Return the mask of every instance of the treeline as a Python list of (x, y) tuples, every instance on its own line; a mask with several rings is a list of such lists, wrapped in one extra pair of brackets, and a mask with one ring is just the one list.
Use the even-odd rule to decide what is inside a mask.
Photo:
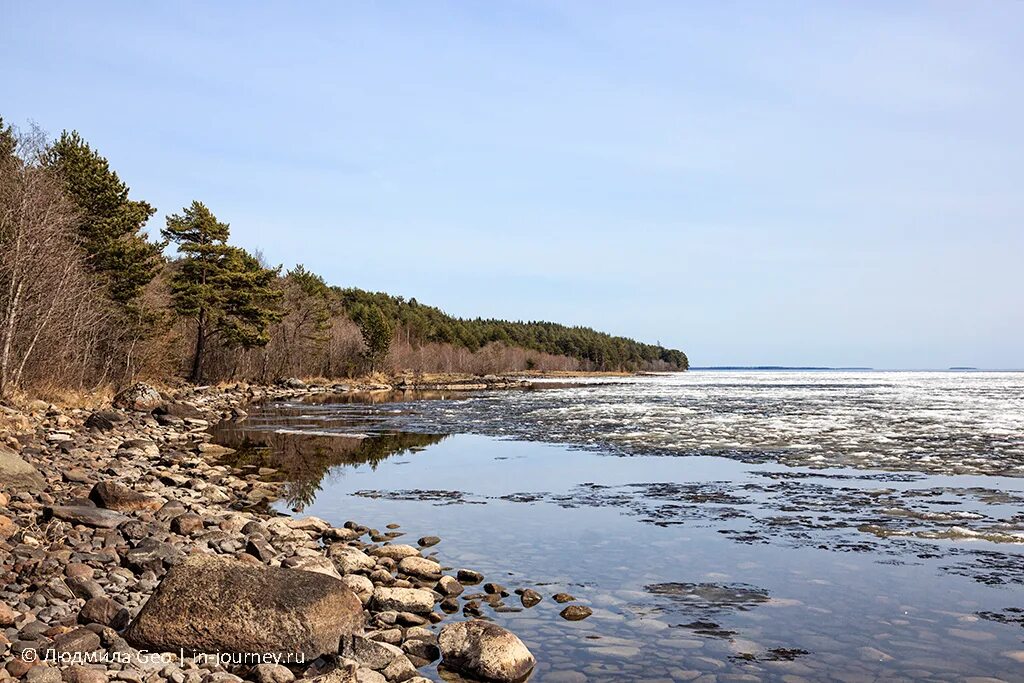
[[(378, 371), (490, 373), (523, 370), (686, 370), (688, 361), (682, 352), (581, 328), (547, 323), (455, 318), (413, 299), (329, 286), (321, 277), (299, 266), (285, 272), (230, 242), (230, 227), (198, 200), (169, 216), (156, 242), (144, 230), (155, 208), (129, 196), (129, 189), (100, 154), (74, 131), (50, 141), (38, 128), (20, 132), (0, 120), (0, 397), (25, 389), (64, 388), (81, 389), (124, 384), (138, 377), (187, 378), (194, 382), (240, 379), (266, 382), (282, 376), (343, 377)], [(175, 256), (164, 255), (173, 244)]]

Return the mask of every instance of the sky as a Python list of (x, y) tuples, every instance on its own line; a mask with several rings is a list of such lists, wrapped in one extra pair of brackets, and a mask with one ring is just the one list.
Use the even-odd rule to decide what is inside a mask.
[(0, 115), (19, 126), (35, 123), (53, 135), (75, 128), (108, 159), (137, 197), (158, 207), (149, 231), (196, 198), (231, 225), (233, 241), (286, 268), (302, 263), (335, 284), (405, 295), (461, 316), (553, 321), (583, 325), (685, 350), (694, 365), (749, 364), (864, 366), (880, 368), (1024, 368), (1024, 3), (1007, 0), (868, 2), (345, 2), (261, 3), (17, 2), (2, 0)]

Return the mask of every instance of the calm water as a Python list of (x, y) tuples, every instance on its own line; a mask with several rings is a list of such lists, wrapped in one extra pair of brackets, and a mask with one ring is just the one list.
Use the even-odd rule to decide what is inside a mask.
[[(477, 569), (510, 589), (535, 587), (546, 599), (530, 610), (484, 613), (519, 633), (539, 659), (535, 681), (966, 680), (970, 675), (1024, 681), (1024, 373), (896, 373), (695, 372), (679, 375), (456, 397), (376, 395), (370, 403), (348, 396), (320, 397), (314, 402), (272, 404), (253, 411), (248, 422), (220, 427), (220, 441), (242, 448), (236, 466), (271, 466), (289, 483), (287, 505), (341, 524), (349, 518), (380, 528), (398, 522), (409, 539), (436, 533), (444, 540), (435, 548), (444, 564)], [(564, 622), (550, 596), (564, 590), (595, 610), (582, 622)], [(520, 607), (515, 594), (504, 604)]]

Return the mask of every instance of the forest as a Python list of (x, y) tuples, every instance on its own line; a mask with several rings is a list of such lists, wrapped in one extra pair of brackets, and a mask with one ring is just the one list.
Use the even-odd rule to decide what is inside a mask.
[(36, 127), (20, 130), (0, 121), (0, 399), (16, 392), (117, 387), (139, 378), (209, 382), (238, 380), (268, 382), (283, 377), (345, 378), (372, 373), (494, 373), (524, 371), (592, 371), (687, 370), (687, 356), (680, 351), (583, 328), (550, 323), (458, 318), (411, 298), (333, 286), (300, 264), (287, 271), (230, 242), (230, 225), (198, 199), (169, 215), (154, 240), (145, 227), (157, 210), (145, 201), (130, 197), (130, 189), (105, 158), (76, 132), (67, 130), (54, 140)]

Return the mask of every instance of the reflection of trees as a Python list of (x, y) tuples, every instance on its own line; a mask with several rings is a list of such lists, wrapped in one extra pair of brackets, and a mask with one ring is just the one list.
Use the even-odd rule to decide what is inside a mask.
[(236, 450), (221, 460), (222, 464), (245, 469), (272, 468), (278, 471), (266, 478), (285, 482), (284, 498), (291, 507), (301, 509), (312, 503), (328, 470), (334, 467), (368, 464), (375, 469), (379, 463), (390, 457), (416, 451), (441, 441), (446, 436), (438, 435), (397, 432), (362, 438), (356, 436), (289, 433), (234, 428), (229, 430), (218, 430), (217, 442)]

